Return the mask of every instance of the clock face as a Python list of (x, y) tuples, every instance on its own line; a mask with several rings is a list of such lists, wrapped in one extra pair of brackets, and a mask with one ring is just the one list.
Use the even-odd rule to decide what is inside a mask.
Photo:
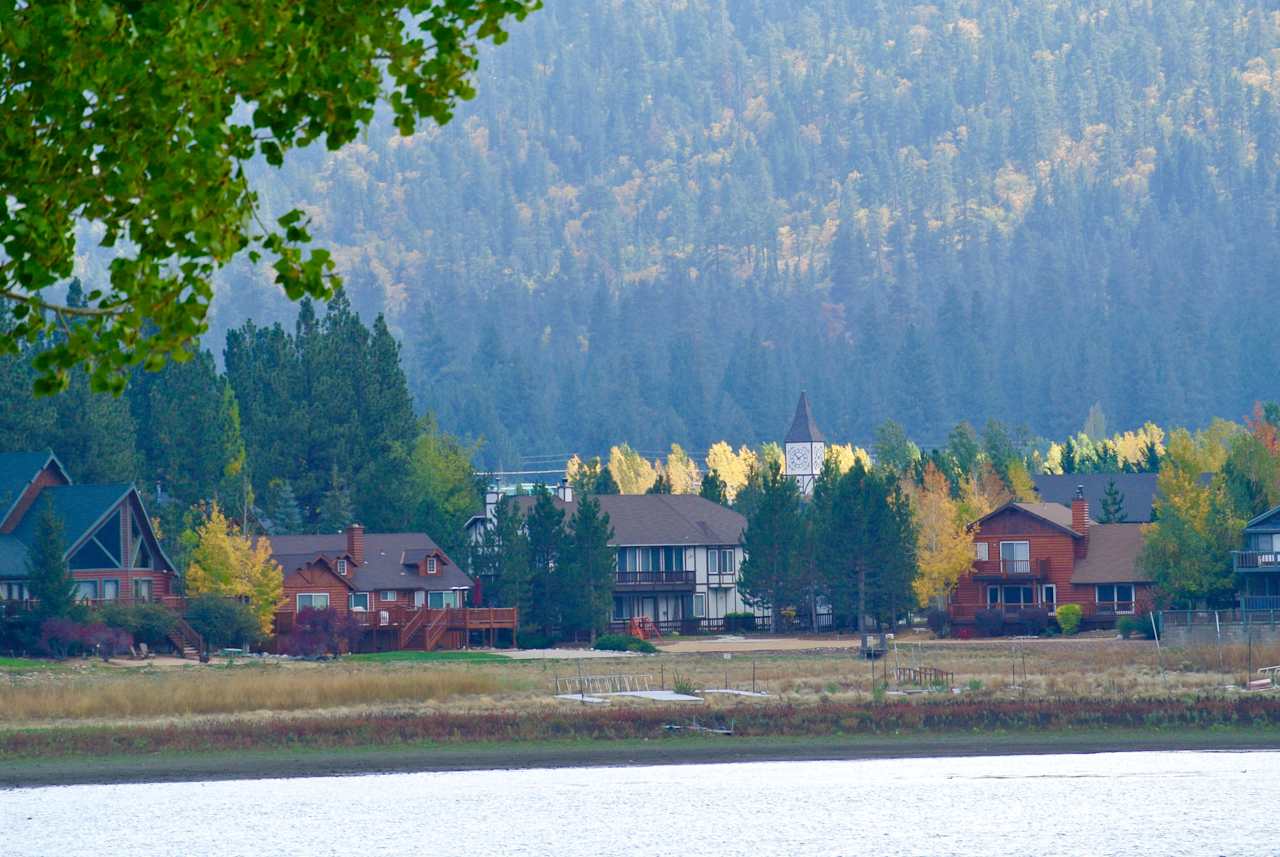
[(787, 463), (788, 473), (793, 474), (800, 474), (809, 473), (810, 455), (809, 449), (803, 445), (793, 445), (788, 449), (787, 456)]

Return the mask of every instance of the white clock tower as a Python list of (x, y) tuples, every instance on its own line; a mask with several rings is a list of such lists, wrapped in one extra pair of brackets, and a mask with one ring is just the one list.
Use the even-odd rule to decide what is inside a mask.
[(825, 438), (815, 423), (805, 393), (801, 392), (791, 427), (785, 438), (785, 462), (786, 474), (795, 478), (802, 493), (808, 495), (812, 493), (814, 481), (822, 469), (825, 456)]

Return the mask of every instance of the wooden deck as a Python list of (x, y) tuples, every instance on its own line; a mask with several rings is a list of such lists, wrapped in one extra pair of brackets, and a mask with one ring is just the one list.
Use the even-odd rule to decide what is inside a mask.
[(510, 629), (514, 646), (519, 613), (516, 608), (446, 608), (390, 607), (353, 613), (359, 623), (372, 631), (386, 630), (397, 632), (399, 648), (431, 650), (442, 647), (461, 648), (466, 646), (473, 632), (484, 632), (492, 644), (498, 630)]

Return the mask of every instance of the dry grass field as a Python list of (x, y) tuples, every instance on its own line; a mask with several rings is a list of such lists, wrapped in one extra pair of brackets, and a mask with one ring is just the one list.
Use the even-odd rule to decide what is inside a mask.
[[(1099, 638), (899, 643), (882, 661), (864, 662), (845, 647), (808, 650), (662, 653), (653, 656), (563, 660), (514, 661), (490, 656), (346, 659), (324, 663), (244, 660), (235, 664), (117, 669), (87, 661), (44, 666), (38, 662), (9, 662), (0, 669), (0, 729), (79, 724), (166, 722), (214, 718), (270, 718), (322, 713), (345, 714), (364, 712), (530, 713), (576, 705), (554, 698), (556, 678), (583, 675), (647, 675), (654, 687), (755, 689), (768, 695), (759, 699), (708, 694), (707, 707), (784, 704), (857, 703), (921, 690), (895, 682), (896, 667), (931, 667), (953, 674), (952, 686), (968, 697), (993, 700), (1100, 699), (1130, 700), (1234, 694), (1227, 686), (1242, 684), (1249, 656), (1244, 647), (1166, 649), (1159, 653), (1152, 642)], [(1280, 664), (1280, 647), (1253, 646), (1252, 667)], [(653, 705), (645, 700), (613, 699), (608, 707)]]

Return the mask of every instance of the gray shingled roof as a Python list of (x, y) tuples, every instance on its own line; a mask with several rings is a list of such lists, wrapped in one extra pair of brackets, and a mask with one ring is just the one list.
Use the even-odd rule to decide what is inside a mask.
[[(473, 587), (473, 581), (424, 533), (365, 533), (364, 538), (365, 563), (354, 570), (351, 579), (352, 586), (359, 591), (394, 589), (444, 590)], [(345, 533), (331, 534), (274, 536), (268, 537), (273, 556), (282, 566), (286, 574), (313, 561), (318, 556), (335, 558), (347, 556), (347, 537)], [(444, 559), (436, 575), (420, 576), (415, 571), (417, 559), (437, 551)]]
[(1133, 523), (1097, 525), (1089, 527), (1089, 539), (1087, 556), (1075, 563), (1071, 580), (1075, 584), (1138, 583), (1150, 582), (1150, 576), (1139, 566), (1137, 561), (1143, 546), (1142, 524)]
[(814, 419), (805, 393), (801, 392), (791, 427), (786, 435), (784, 443), (798, 443), (825, 442), (825, 437), (818, 428)]
[[(609, 545), (616, 546), (737, 545), (748, 522), (739, 513), (697, 495), (655, 495), (596, 495), (603, 513), (608, 514), (614, 535)], [(566, 522), (576, 514), (577, 503), (566, 503), (553, 497), (553, 503), (565, 512)], [(522, 512), (527, 514), (537, 500), (534, 496), (513, 497)]]
[(1032, 477), (1038, 494), (1043, 501), (1069, 506), (1075, 495), (1076, 487), (1082, 485), (1091, 515), (1095, 519), (1102, 513), (1102, 504), (1109, 482), (1114, 480), (1118, 491), (1123, 495), (1123, 507), (1125, 514), (1125, 522), (1149, 522), (1152, 518), (1153, 503), (1157, 493), (1157, 473), (1091, 473), (1089, 474), (1039, 475)]

